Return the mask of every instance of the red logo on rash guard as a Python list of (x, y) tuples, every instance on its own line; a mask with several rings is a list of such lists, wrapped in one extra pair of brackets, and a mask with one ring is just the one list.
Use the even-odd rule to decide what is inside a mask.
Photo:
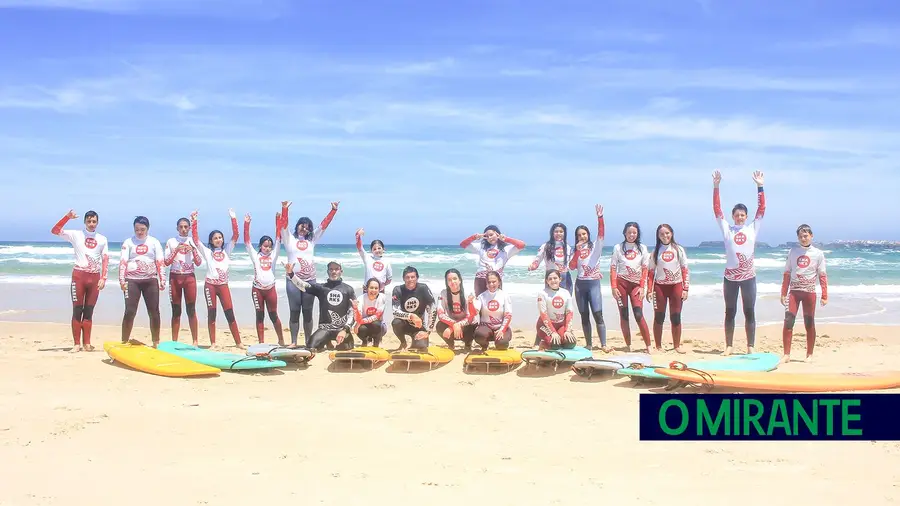
[(377, 308), (372, 306), (366, 308), (366, 315), (369, 316), (375, 315), (377, 312)]
[(265, 271), (267, 271), (271, 270), (272, 265), (271, 258), (266, 257), (262, 257), (261, 259), (260, 257), (260, 268)]
[(149, 248), (146, 244), (140, 244), (142, 245), (137, 245), (135, 248), (135, 253), (138, 255), (144, 255), (148, 252)]
[(564, 249), (561, 247), (557, 247), (554, 252), (555, 257), (559, 259), (564, 258)]
[(84, 244), (87, 248), (92, 249), (93, 249), (97, 246), (97, 242), (94, 238), (90, 237), (86, 238), (85, 239)]
[(674, 260), (675, 256), (673, 252), (671, 251), (664, 251), (661, 256), (664, 262), (670, 262)]
[(296, 244), (296, 248), (301, 251), (305, 251), (308, 247), (309, 243), (305, 240), (298, 240)]
[(461, 310), (461, 304), (458, 302), (453, 302), (452, 305), (452, 311), (455, 313), (459, 313)]
[(216, 261), (220, 262), (224, 260), (225, 256), (224, 252), (220, 251), (217, 251), (212, 254), (212, 256)]
[(384, 265), (383, 263), (379, 261), (375, 261), (373, 264), (373, 269), (378, 272), (380, 272), (384, 269)]
[(747, 235), (742, 232), (738, 232), (734, 237), (734, 243), (738, 245), (743, 245), (747, 240)]
[(797, 258), (796, 265), (801, 268), (805, 268), (809, 266), (810, 264), (810, 259), (807, 255), (802, 255)]
[(487, 307), (489, 311), (497, 311), (500, 307), (500, 303), (496, 299), (488, 302)]
[(624, 254), (625, 258), (629, 260), (634, 260), (637, 256), (638, 254), (636, 250), (632, 249), (627, 251)]
[(563, 298), (559, 296), (555, 296), (552, 300), (551, 302), (552, 306), (556, 309), (560, 309), (564, 306), (564, 302)]
[(490, 259), (494, 259), (498, 256), (499, 252), (500, 251), (496, 248), (491, 248), (493, 249), (488, 249), (485, 253), (488, 258)]

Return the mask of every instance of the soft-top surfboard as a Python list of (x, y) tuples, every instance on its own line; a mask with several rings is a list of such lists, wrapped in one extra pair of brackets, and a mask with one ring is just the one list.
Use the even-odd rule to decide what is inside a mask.
[(572, 366), (573, 372), (583, 377), (589, 378), (596, 372), (613, 372), (623, 368), (629, 367), (636, 363), (642, 366), (647, 366), (652, 364), (652, 359), (651, 355), (644, 353), (627, 353), (620, 355), (609, 355), (595, 358), (593, 357), (575, 362)]
[(430, 346), (425, 350), (420, 351), (411, 349), (397, 352), (390, 354), (390, 360), (392, 364), (397, 362), (406, 363), (408, 370), (411, 363), (428, 363), (430, 369), (437, 365), (447, 363), (451, 361), (455, 356), (454, 350), (444, 347), (434, 346)]
[(529, 350), (522, 352), (522, 360), (529, 364), (552, 364), (557, 368), (559, 363), (568, 362), (575, 362), (592, 357), (592, 351), (584, 347), (576, 346), (572, 348), (564, 348), (540, 350)]
[(365, 362), (369, 364), (372, 369), (376, 364), (384, 362), (391, 358), (391, 353), (381, 347), (358, 347), (350, 350), (334, 351), (329, 354), (331, 361), (336, 363), (341, 362), (348, 362), (351, 369), (356, 361)]
[[(707, 360), (697, 360), (686, 363), (688, 367), (710, 371), (730, 371), (763, 372), (775, 370), (780, 362), (780, 356), (774, 353), (761, 352), (750, 354), (737, 355)], [(626, 367), (616, 370), (617, 374), (628, 376), (635, 380), (646, 380), (665, 381), (669, 378), (657, 372), (661, 367), (648, 367), (638, 368)]]
[(697, 384), (710, 387), (724, 387), (759, 391), (780, 392), (823, 392), (862, 391), (900, 388), (900, 371), (847, 372), (843, 373), (808, 373), (725, 371), (712, 371), (687, 367), (687, 369), (663, 368), (656, 370), (662, 375), (667, 378), (691, 384)]
[(286, 362), (298, 362), (303, 363), (307, 362), (313, 358), (315, 354), (311, 350), (304, 348), (292, 348), (275, 344), (258, 343), (247, 347), (246, 355), (263, 356), (278, 360), (282, 360)]
[(473, 351), (466, 355), (464, 362), (464, 371), (468, 371), (469, 367), (484, 365), (489, 371), (492, 365), (502, 365), (506, 366), (508, 370), (522, 362), (522, 354), (519, 350), (511, 349), (500, 350), (489, 348), (486, 350)]
[(146, 345), (135, 340), (125, 343), (109, 341), (104, 343), (104, 350), (113, 361), (119, 362), (139, 371), (162, 376), (175, 377), (213, 376), (221, 373), (218, 368), (198, 363)]
[(211, 351), (183, 343), (172, 341), (164, 341), (157, 346), (160, 350), (203, 364), (218, 368), (222, 370), (253, 370), (270, 369), (278, 367), (284, 367), (288, 364), (283, 361), (249, 355)]

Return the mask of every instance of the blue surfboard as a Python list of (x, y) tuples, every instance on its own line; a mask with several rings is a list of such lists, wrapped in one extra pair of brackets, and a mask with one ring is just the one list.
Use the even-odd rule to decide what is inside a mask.
[[(780, 356), (774, 353), (762, 352), (758, 353), (731, 356), (724, 358), (705, 360), (697, 360), (685, 363), (687, 367), (705, 371), (731, 371), (754, 372), (768, 372), (776, 369), (780, 362)], [(625, 367), (616, 371), (617, 374), (628, 376), (634, 379), (644, 379), (666, 381), (670, 378), (655, 372), (654, 368), (637, 368)]]

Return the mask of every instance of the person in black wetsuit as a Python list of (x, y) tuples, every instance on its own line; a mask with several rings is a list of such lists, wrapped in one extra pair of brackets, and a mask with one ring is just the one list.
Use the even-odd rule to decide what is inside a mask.
[(428, 286), (418, 282), (418, 269), (408, 265), (403, 271), (404, 284), (394, 287), (392, 294), (392, 308), (394, 318), (391, 323), (393, 332), (400, 341), (400, 349), (407, 348), (406, 336), (410, 336), (412, 340), (409, 346), (412, 349), (426, 349), (429, 345), (429, 335), (433, 329), (436, 321), (437, 302)]
[(300, 290), (314, 295), (319, 301), (320, 314), (318, 328), (311, 334), (310, 349), (320, 352), (324, 350), (326, 344), (333, 340), (336, 340), (336, 349), (343, 350), (352, 349), (354, 344), (351, 329), (355, 321), (352, 303), (356, 298), (355, 289), (342, 281), (342, 268), (340, 264), (332, 261), (327, 264), (328, 280), (324, 283), (308, 283), (293, 274), (292, 264), (285, 264), (287, 274), (292, 283)]

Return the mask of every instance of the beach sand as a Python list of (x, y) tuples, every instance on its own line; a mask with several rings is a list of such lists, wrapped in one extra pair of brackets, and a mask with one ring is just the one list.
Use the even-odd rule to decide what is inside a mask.
[[(119, 339), (119, 326), (95, 325), (92, 336), (97, 352), (72, 354), (69, 326), (56, 323), (0, 322), (5, 351), (0, 357), (0, 459), (4, 464), (0, 505), (211, 504), (517, 504), (567, 504), (638, 500), (642, 505), (755, 504), (890, 504), (900, 499), (900, 442), (639, 442), (638, 437), (638, 398), (651, 387), (634, 387), (625, 379), (583, 381), (567, 369), (537, 377), (522, 376), (521, 369), (501, 374), (464, 374), (461, 357), (432, 372), (390, 373), (384, 368), (363, 372), (329, 372), (327, 355), (316, 356), (309, 367), (265, 373), (223, 373), (218, 378), (182, 379), (158, 377), (108, 363), (102, 342)], [(783, 364), (782, 371), (840, 371), (900, 368), (898, 327), (821, 324), (815, 362)], [(685, 356), (669, 351), (656, 357), (657, 363), (703, 357), (722, 347), (719, 330), (690, 330), (683, 336), (693, 351)], [(781, 351), (780, 326), (759, 327), (757, 351)], [(525, 348), (534, 337), (531, 330), (517, 331), (514, 346)], [(610, 325), (610, 344), (620, 348), (623, 343), (616, 324)], [(805, 357), (805, 337), (795, 336), (795, 357)], [(136, 327), (132, 337), (149, 343), (149, 329)], [(256, 339), (253, 327), (241, 326), (246, 338)], [(227, 343), (231, 336), (220, 326), (220, 342)], [(736, 343), (743, 341), (743, 328), (737, 328)], [(168, 325), (163, 324), (163, 340), (169, 337)], [(186, 327), (180, 340), (191, 342)], [(201, 343), (207, 342), (201, 319)], [(275, 341), (270, 325), (266, 340)]]

